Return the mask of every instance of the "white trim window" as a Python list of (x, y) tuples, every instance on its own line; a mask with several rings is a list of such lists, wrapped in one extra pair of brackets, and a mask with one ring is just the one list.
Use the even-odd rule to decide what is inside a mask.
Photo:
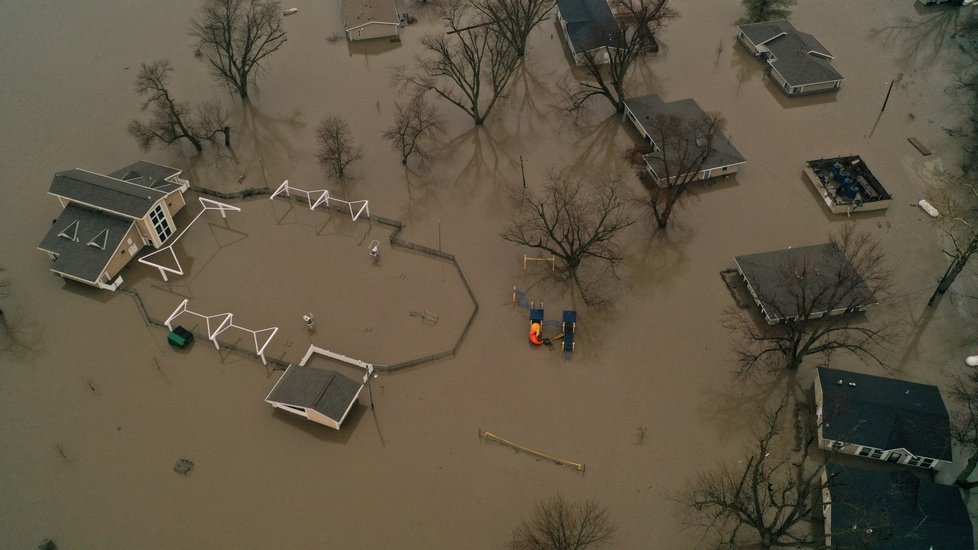
[(151, 212), (150, 219), (161, 242), (165, 241), (172, 233), (172, 229), (166, 216), (160, 204), (157, 204), (153, 211)]

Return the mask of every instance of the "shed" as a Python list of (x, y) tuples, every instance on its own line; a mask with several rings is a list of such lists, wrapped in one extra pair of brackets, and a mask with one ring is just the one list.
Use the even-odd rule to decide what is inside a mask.
[(938, 470), (951, 463), (950, 419), (945, 404), (936, 386), (828, 368), (819, 367), (814, 385), (818, 439), (821, 448), (881, 461)]
[(290, 365), (265, 399), (272, 406), (338, 430), (362, 391), (364, 384), (352, 380), (334, 371), (297, 365)]
[[(834, 243), (827, 243), (734, 257), (737, 267), (755, 301), (761, 309), (767, 322), (772, 325), (788, 320), (796, 320), (803, 316), (815, 320), (825, 315), (837, 315), (861, 311), (870, 306), (878, 304), (874, 293), (865, 282), (859, 278), (849, 260)], [(804, 270), (807, 278), (805, 289), (798, 289), (792, 286), (797, 279), (799, 270)]]
[(394, 0), (342, 0), (342, 18), (348, 41), (354, 41), (388, 37), (398, 37), (401, 21)]

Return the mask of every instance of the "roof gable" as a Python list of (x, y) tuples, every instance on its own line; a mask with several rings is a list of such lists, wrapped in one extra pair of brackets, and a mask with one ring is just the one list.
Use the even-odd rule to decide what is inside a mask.
[(824, 422), (822, 429), (825, 438), (881, 449), (905, 449), (913, 455), (951, 461), (951, 453), (949, 416), (939, 389), (935, 386), (821, 367), (816, 370), (823, 397), (822, 405)]
[(756, 46), (762, 45), (770, 51), (774, 58), (768, 62), (790, 86), (802, 86), (825, 82), (840, 81), (844, 78), (829, 62), (835, 57), (813, 35), (799, 31), (787, 19), (738, 26), (739, 30)]
[(312, 409), (336, 421), (341, 421), (345, 413), (358, 395), (363, 385), (334, 371), (297, 365), (290, 365), (265, 400), (291, 406)]
[(141, 160), (109, 174), (108, 176), (131, 184), (146, 188), (155, 189), (168, 193), (179, 188), (179, 183), (167, 180), (180, 174), (182, 170)]
[(37, 248), (57, 256), (52, 265), (52, 270), (86, 281), (96, 283), (110, 260), (134, 222), (130, 220), (110, 215), (74, 204), (68, 204)]

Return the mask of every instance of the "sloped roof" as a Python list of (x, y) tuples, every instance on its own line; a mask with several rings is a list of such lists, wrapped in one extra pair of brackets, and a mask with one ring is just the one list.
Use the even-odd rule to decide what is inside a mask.
[(98, 280), (114, 253), (134, 222), (128, 219), (113, 216), (74, 204), (69, 204), (63, 210), (38, 247), (42, 251), (54, 253), (59, 257), (52, 262), (52, 270), (95, 284)]
[(612, 12), (607, 0), (559, 0), (556, 5), (561, 18), (565, 21), (568, 38), (575, 53), (581, 53), (605, 46), (616, 46), (616, 35), (620, 29), (617, 20)]
[[(657, 115), (661, 114), (678, 116), (687, 121), (691, 121), (704, 118), (706, 114), (693, 98), (688, 98), (667, 103), (663, 102), (659, 96), (654, 95), (625, 99), (625, 104), (635, 117), (645, 133), (656, 141), (656, 131), (650, 125)], [(722, 132), (713, 138), (713, 150), (704, 163), (701, 170), (706, 170), (746, 163), (745, 159)], [(662, 159), (656, 158), (656, 154), (650, 154), (642, 157), (650, 164), (657, 174), (662, 175), (664, 171)]]
[(342, 0), (342, 14), (344, 25), (347, 30), (373, 22), (399, 24), (399, 17), (394, 0)]
[(831, 505), (832, 546), (839, 548), (874, 548), (884, 550), (950, 549), (973, 548), (973, 526), (958, 487), (946, 486), (920, 479), (908, 471), (888, 473), (846, 467), (830, 463), (826, 467)]
[(165, 180), (181, 173), (181, 170), (145, 161), (139, 161), (116, 171), (111, 173), (107, 177), (118, 179), (128, 183), (151, 189), (156, 189), (167, 193), (179, 188), (179, 184)]
[(266, 401), (314, 410), (340, 423), (364, 385), (334, 371), (291, 364), (267, 397)]
[(830, 59), (834, 57), (813, 35), (799, 31), (787, 20), (772, 21), (743, 25), (738, 27), (754, 45), (762, 45), (769, 49), (774, 57), (769, 63), (784, 79), (790, 86), (800, 86), (845, 79), (831, 64)]
[(951, 461), (951, 449), (949, 416), (939, 389), (935, 386), (821, 367), (816, 371), (823, 394), (823, 435), (829, 439), (886, 450), (903, 448), (917, 456)]
[(166, 196), (166, 192), (133, 184), (119, 179), (78, 169), (72, 169), (55, 174), (49, 192), (54, 195), (95, 208), (109, 211), (133, 218), (142, 218), (147, 214), (156, 202)]
[[(832, 309), (861, 308), (878, 304), (871, 289), (861, 280), (848, 287), (848, 282), (855, 279), (852, 265), (833, 243), (821, 244), (739, 256), (735, 256), (735, 262), (746, 280), (754, 297), (760, 301), (767, 319), (772, 322), (789, 319), (805, 313), (814, 314), (826, 313)], [(798, 304), (799, 291), (788, 284), (792, 279), (792, 272), (802, 268), (819, 279), (806, 281), (806, 303)], [(846, 281), (846, 285), (839, 285), (839, 281)]]

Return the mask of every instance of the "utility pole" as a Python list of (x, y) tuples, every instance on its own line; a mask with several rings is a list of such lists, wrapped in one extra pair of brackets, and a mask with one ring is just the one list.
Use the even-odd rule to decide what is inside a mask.
[(520, 162), (522, 179), (523, 187), (525, 190), (527, 188), (526, 177), (525, 179), (524, 160), (521, 154), (520, 156)]

